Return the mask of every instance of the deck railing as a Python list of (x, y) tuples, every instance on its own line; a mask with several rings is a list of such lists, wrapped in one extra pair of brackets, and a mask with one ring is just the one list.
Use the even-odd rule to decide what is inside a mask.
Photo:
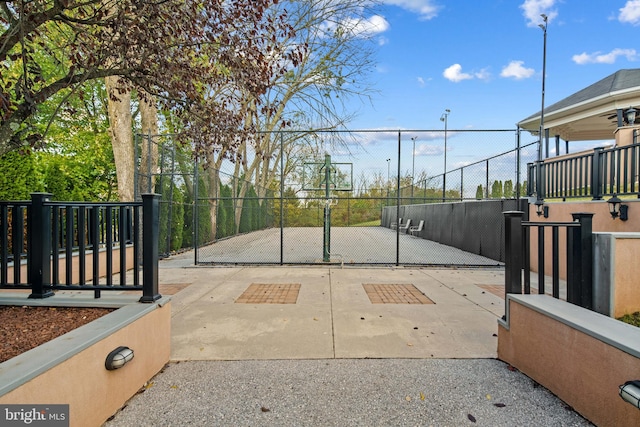
[(528, 164), (527, 192), (530, 197), (536, 193), (536, 169), (540, 167), (541, 186), (540, 187), (540, 199), (555, 198), (565, 199), (590, 197), (594, 200), (601, 200), (604, 196), (621, 195), (635, 195), (640, 197), (640, 146), (637, 142), (637, 136), (634, 131), (633, 144), (619, 147), (605, 148), (599, 147), (590, 152), (573, 156), (564, 156), (558, 159), (548, 158), (543, 161)]
[[(100, 298), (100, 291), (142, 291), (141, 302), (151, 302), (160, 298), (158, 290), (158, 246), (159, 196), (154, 194), (142, 195), (143, 202), (119, 203), (58, 202), (50, 201), (51, 194), (33, 192), (31, 201), (18, 201), (0, 202), (0, 289), (31, 289), (30, 298), (45, 298), (54, 295), (54, 290), (93, 290), (95, 298)], [(128, 284), (127, 270), (132, 270), (133, 277)]]

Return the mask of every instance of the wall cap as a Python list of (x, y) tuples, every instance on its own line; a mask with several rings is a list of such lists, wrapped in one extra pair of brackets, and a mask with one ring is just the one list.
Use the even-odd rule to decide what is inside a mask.
[(509, 320), (509, 309), (512, 302), (517, 303), (566, 325), (583, 333), (599, 340), (635, 357), (640, 359), (640, 328), (625, 323), (598, 313), (547, 295), (532, 295), (508, 294), (506, 307), (507, 311), (506, 321), (499, 322), (508, 328)]

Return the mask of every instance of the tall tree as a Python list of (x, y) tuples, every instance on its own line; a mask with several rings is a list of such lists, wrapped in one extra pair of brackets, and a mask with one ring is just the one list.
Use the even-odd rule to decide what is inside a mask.
[(504, 183), (503, 196), (508, 199), (516, 197), (515, 196), (513, 185), (513, 181), (511, 180), (506, 180)]
[(491, 198), (502, 198), (503, 194), (503, 188), (502, 181), (497, 180), (496, 179), (492, 185), (491, 192)]
[[(291, 28), (285, 23), (283, 13), (274, 16), (264, 13), (276, 0), (169, 0), (158, 2), (130, 0), (46, 0), (26, 1), (2, 1), (0, 8), (0, 155), (25, 145), (34, 146), (43, 143), (43, 136), (33, 124), (33, 117), (42, 113), (40, 106), (57, 93), (78, 90), (84, 82), (114, 76), (119, 78), (117, 87), (109, 95), (119, 99), (131, 88), (142, 88), (174, 113), (182, 124), (182, 138), (195, 141), (200, 152), (213, 145), (236, 148), (238, 130), (253, 131), (242, 126), (244, 115), (238, 107), (240, 93), (251, 93), (258, 101), (275, 74), (283, 73), (288, 65), (297, 64), (300, 53), (297, 47), (277, 55), (287, 60), (277, 65), (267, 57), (274, 50), (265, 48), (273, 37), (286, 38), (292, 36)], [(45, 70), (41, 63), (53, 65)]]
[[(256, 128), (263, 132), (253, 145), (242, 144), (238, 153), (237, 164), (247, 181), (241, 183), (238, 193), (240, 202), (236, 207), (236, 218), (241, 218), (242, 199), (252, 181), (260, 198), (280, 174), (289, 177), (304, 160), (311, 160), (318, 155), (323, 145), (315, 135), (303, 132), (278, 134), (274, 132), (293, 126), (300, 128), (324, 130), (342, 127), (353, 117), (353, 113), (346, 110), (344, 102), (351, 97), (368, 97), (372, 90), (367, 77), (374, 68), (372, 35), (376, 33), (371, 17), (374, 13), (359, 0), (286, 0), (271, 8), (273, 13), (280, 14), (286, 9), (289, 21), (295, 32), (295, 45), (305, 47), (296, 67), (288, 67), (286, 73), (274, 75), (265, 93), (256, 99), (252, 94), (245, 94), (246, 126)], [(276, 52), (285, 52), (292, 48), (292, 41), (286, 38), (273, 38), (270, 48)], [(331, 141), (338, 144), (345, 142), (336, 137)], [(266, 108), (257, 109), (260, 104)], [(256, 151), (252, 156), (251, 149)]]

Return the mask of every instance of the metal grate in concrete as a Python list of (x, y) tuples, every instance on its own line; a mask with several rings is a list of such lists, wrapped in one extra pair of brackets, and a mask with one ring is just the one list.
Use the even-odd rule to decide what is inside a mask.
[(256, 304), (296, 304), (301, 284), (292, 283), (288, 284), (267, 284), (253, 283), (236, 299), (235, 303)]
[(434, 304), (434, 302), (412, 284), (363, 284), (363, 287), (372, 304)]

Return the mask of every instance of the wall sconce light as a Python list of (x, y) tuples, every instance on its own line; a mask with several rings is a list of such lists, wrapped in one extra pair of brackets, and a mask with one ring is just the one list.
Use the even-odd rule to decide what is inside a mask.
[(624, 112), (626, 121), (629, 126), (633, 126), (635, 123), (636, 116), (637, 110), (632, 107), (629, 108), (629, 109)]
[(607, 202), (609, 205), (609, 211), (613, 219), (618, 218), (623, 221), (628, 220), (628, 205), (623, 205), (622, 200), (618, 198), (615, 193)]
[(631, 404), (636, 408), (640, 409), (640, 380), (634, 380), (632, 381), (628, 381), (624, 384), (618, 387), (620, 388), (619, 394), (622, 399)]
[(118, 369), (122, 367), (127, 363), (133, 359), (134, 355), (133, 350), (129, 348), (124, 346), (120, 346), (115, 349), (108, 354), (105, 363), (105, 368), (108, 370), (113, 370)]
[(548, 218), (549, 216), (549, 207), (544, 205), (544, 201), (541, 199), (537, 199), (534, 204), (536, 208), (536, 212), (538, 216), (544, 216), (544, 218)]

